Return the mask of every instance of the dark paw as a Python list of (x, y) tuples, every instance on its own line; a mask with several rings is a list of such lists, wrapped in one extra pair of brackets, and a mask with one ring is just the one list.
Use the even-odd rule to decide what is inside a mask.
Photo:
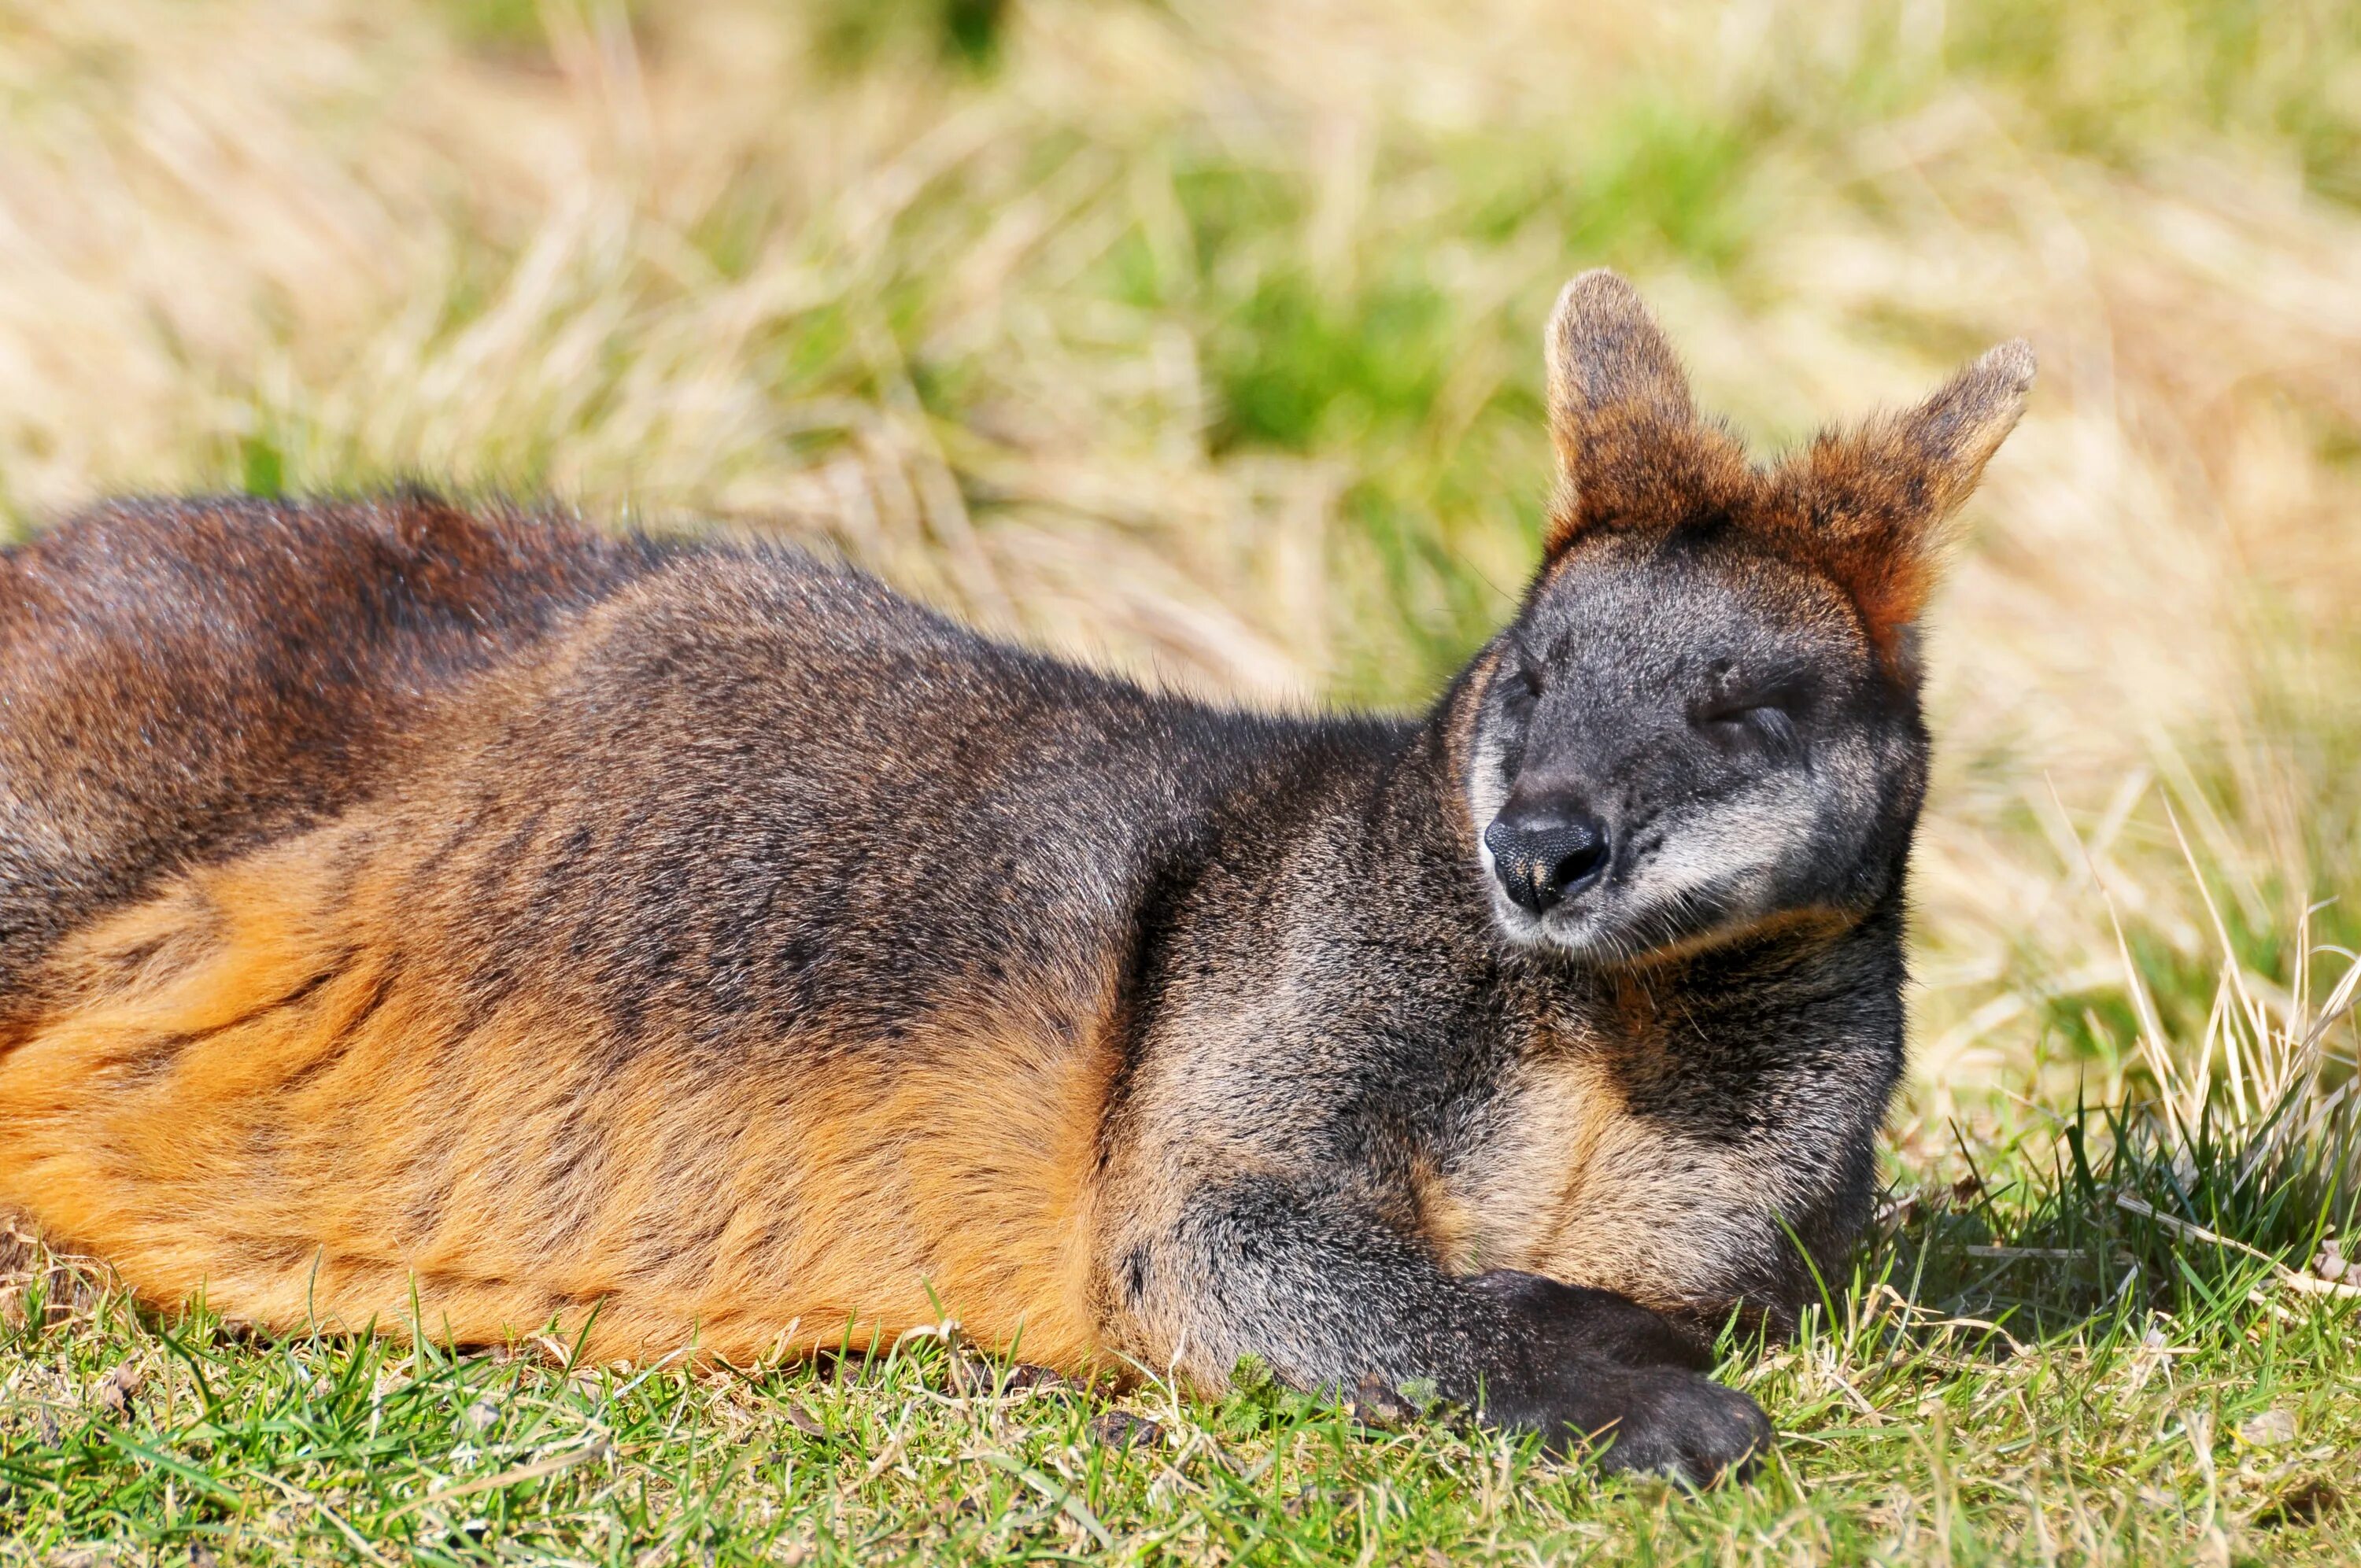
[(1537, 1364), (1575, 1356), (1591, 1356), (1631, 1365), (1676, 1365), (1702, 1371), (1714, 1363), (1709, 1339), (1692, 1325), (1680, 1323), (1613, 1292), (1572, 1285), (1535, 1274), (1503, 1269), (1468, 1277), (1466, 1284), (1503, 1310), (1506, 1333), (1527, 1350)]
[(1664, 1473), (1699, 1486), (1751, 1468), (1772, 1442), (1771, 1423), (1752, 1398), (1697, 1375), (1713, 1361), (1708, 1342), (1695, 1327), (1674, 1321), (1620, 1295), (1518, 1272), (1499, 1271), (1466, 1281), (1496, 1313), (1481, 1413), (1497, 1425), (1541, 1431), (1552, 1453), (1587, 1451), (1609, 1472)]
[(1696, 1374), (1669, 1371), (1634, 1374), (1624, 1410), (1610, 1427), (1584, 1433), (1604, 1472), (1664, 1475), (1702, 1486), (1726, 1477), (1742, 1479), (1758, 1466), (1775, 1435), (1767, 1415), (1752, 1397)]
[(1578, 1361), (1561, 1365), (1527, 1389), (1508, 1388), (1486, 1402), (1485, 1419), (1512, 1429), (1540, 1431), (1553, 1453), (1588, 1452), (1605, 1473), (1661, 1474), (1698, 1486), (1752, 1472), (1772, 1442), (1773, 1428), (1752, 1398), (1683, 1368), (1642, 1368)]

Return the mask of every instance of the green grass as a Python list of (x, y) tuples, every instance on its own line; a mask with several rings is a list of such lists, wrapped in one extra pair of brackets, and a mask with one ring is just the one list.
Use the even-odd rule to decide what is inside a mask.
[(1757, 1477), (1696, 1496), (1657, 1481), (1612, 1481), (1443, 1419), (1369, 1431), (1335, 1406), (1254, 1385), (1211, 1402), (1149, 1382), (1127, 1392), (1022, 1383), (1013, 1368), (938, 1338), (785, 1369), (568, 1367), (555, 1343), (511, 1355), (463, 1355), (379, 1339), (256, 1341), (197, 1310), (165, 1321), (141, 1316), (67, 1267), (28, 1266), (0, 1352), (0, 1552), (30, 1562), (101, 1550), (127, 1561), (894, 1563), (1068, 1561), (1140, 1563), (2349, 1563), (2361, 1543), (2353, 1457), (2361, 1442), (2361, 1306), (2294, 1295), (2243, 1251), (2188, 1239), (2117, 1201), (2126, 1195), (2182, 1223), (2268, 1237), (2300, 1263), (2338, 1217), (2307, 1171), (2239, 1183), (2235, 1146), (2164, 1146), (2147, 1131), (2092, 1122), (2087, 1156), (2047, 1170), (2025, 1149), (1977, 1150), (1982, 1176), (1890, 1204), (1885, 1229), (1794, 1343), (1730, 1345), (1722, 1371), (1773, 1410), (1783, 1439)]

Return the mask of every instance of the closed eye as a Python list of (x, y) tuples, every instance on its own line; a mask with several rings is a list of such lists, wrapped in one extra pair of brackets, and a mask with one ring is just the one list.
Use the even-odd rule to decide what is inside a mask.
[(1752, 693), (1741, 696), (1717, 699), (1698, 706), (1692, 713), (1693, 722), (1713, 739), (1725, 744), (1756, 743), (1778, 754), (1791, 754), (1800, 750), (1801, 737), (1796, 723), (1792, 696), (1784, 693)]

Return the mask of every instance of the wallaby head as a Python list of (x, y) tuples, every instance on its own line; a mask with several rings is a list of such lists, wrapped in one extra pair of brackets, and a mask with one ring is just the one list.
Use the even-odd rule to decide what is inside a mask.
[(1466, 793), (1499, 924), (1511, 938), (1616, 964), (1711, 945), (1783, 919), (1850, 918), (1888, 894), (1899, 879), (1925, 783), (1928, 741), (1920, 716), (1917, 623), (1938, 568), (1945, 526), (2019, 414), (2035, 363), (2022, 341), (1995, 346), (1918, 407), (1820, 438), (1772, 467), (1756, 466), (1726, 428), (1698, 416), (1672, 348), (1632, 290), (1614, 274), (1594, 270), (1566, 286), (1546, 334), (1551, 427), (1561, 472), (1543, 565), (1516, 619), (1478, 662)]

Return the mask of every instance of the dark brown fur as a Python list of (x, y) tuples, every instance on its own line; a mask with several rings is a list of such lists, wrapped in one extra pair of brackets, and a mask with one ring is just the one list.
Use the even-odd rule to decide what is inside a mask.
[[(1128, 1363), (1216, 1384), (1249, 1352), (1307, 1388), (1422, 1378), (1499, 1420), (1610, 1440), (1610, 1464), (1713, 1474), (1767, 1434), (1752, 1402), (1699, 1378), (1697, 1326), (1742, 1305), (1779, 1317), (1823, 1264), (1848, 1245), (1867, 1202), (1870, 1146), (1899, 1067), (1902, 871), (1925, 762), (1906, 632), (1928, 582), (1929, 536), (2006, 428), (2027, 367), (2000, 350), (1927, 408), (1763, 475), (1692, 416), (1668, 348), (1620, 281), (1572, 284), (1552, 332), (1553, 408), (1566, 489), (1528, 607), (1421, 721), (1283, 718), (1192, 705), (983, 640), (860, 578), (783, 552), (610, 541), (549, 516), (466, 515), (422, 497), (334, 507), (198, 501), (104, 508), (7, 555), (0, 574), (0, 1198), (110, 1259), (152, 1301), (187, 1295), (272, 1326), (399, 1324), (416, 1292), (427, 1332), (479, 1343), (596, 1316), (602, 1352), (697, 1345), (733, 1357), (892, 1336), (948, 1309), (980, 1338), (1066, 1367)], [(1496, 811), (1578, 801), (1616, 836), (1598, 889), (1528, 917), (1482, 838)], [(1690, 713), (1681, 694), (1760, 666), (1811, 684), (1781, 719)]]

